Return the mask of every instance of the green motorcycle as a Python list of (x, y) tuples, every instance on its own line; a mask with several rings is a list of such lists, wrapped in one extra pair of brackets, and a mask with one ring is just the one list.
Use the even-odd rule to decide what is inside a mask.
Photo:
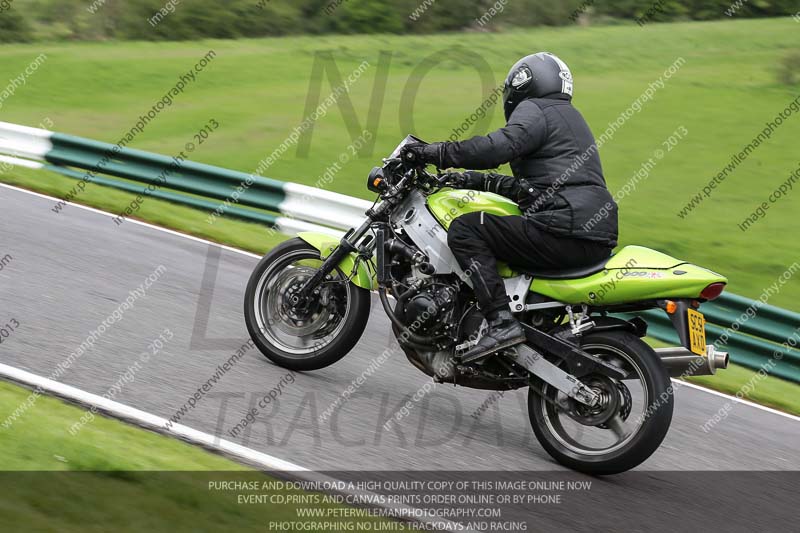
[[(298, 371), (309, 371), (331, 365), (346, 355), (360, 339), (369, 318), (372, 290), (377, 292), (399, 344), (411, 363), (439, 382), (486, 390), (511, 390), (528, 386), (529, 419), (536, 437), (550, 455), (569, 468), (592, 474), (612, 474), (629, 470), (647, 459), (660, 445), (669, 428), (674, 404), (669, 376), (712, 374), (728, 364), (728, 355), (706, 344), (704, 317), (697, 307), (721, 294), (728, 280), (717, 273), (644, 247), (628, 246), (603, 262), (580, 269), (554, 272), (530, 271), (509, 265), (500, 264), (512, 310), (525, 328), (526, 343), (468, 361), (462, 356), (486, 333), (486, 323), (476, 304), (469, 273), (461, 270), (446, 243), (449, 222), (466, 212), (483, 211), (499, 215), (521, 215), (518, 205), (493, 193), (449, 189), (443, 179), (420, 168), (407, 168), (398, 157), (403, 145), (420, 141), (410, 135), (368, 176), (368, 188), (380, 195), (359, 228), (349, 230), (339, 241), (323, 233), (302, 233), (272, 250), (259, 262), (247, 285), (244, 309), (249, 334), (262, 353), (279, 366)], [(641, 317), (623, 319), (615, 314), (632, 313), (659, 307), (671, 318), (683, 346), (655, 350), (643, 341), (648, 325)]]

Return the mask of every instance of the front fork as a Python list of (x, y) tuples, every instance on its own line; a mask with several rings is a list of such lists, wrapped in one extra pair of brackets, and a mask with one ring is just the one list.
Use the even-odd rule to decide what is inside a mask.
[(292, 306), (300, 306), (311, 294), (328, 275), (334, 270), (345, 257), (351, 253), (359, 251), (357, 244), (369, 230), (373, 223), (375, 214), (379, 212), (376, 210), (367, 211), (367, 219), (357, 228), (348, 230), (346, 234), (342, 237), (339, 244), (323, 262), (321, 266), (315, 273), (291, 299)]

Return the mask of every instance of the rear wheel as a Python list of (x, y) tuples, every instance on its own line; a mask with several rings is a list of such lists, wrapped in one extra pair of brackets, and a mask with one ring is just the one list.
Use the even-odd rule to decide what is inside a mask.
[(318, 250), (298, 237), (280, 244), (263, 257), (252, 273), (245, 292), (244, 312), (247, 328), (254, 343), (265, 356), (280, 366), (293, 370), (304, 371), (319, 369), (334, 363), (346, 355), (358, 341), (367, 323), (370, 307), (370, 292), (348, 281), (348, 274), (337, 268), (319, 285), (309, 299), (299, 305), (291, 300), (304, 284), (319, 268), (323, 261)]
[(660, 445), (667, 433), (673, 412), (673, 396), (668, 373), (654, 351), (639, 338), (629, 332), (614, 331), (587, 334), (580, 343), (583, 350), (607, 362), (625, 370), (628, 374), (624, 380), (616, 380), (597, 374), (582, 377), (581, 381), (600, 395), (602, 400), (598, 406), (591, 408), (570, 398), (550, 385), (540, 383), (541, 393), (529, 389), (529, 416), (536, 437), (547, 452), (561, 464), (578, 471), (599, 475), (620, 473), (635, 467), (648, 458)]

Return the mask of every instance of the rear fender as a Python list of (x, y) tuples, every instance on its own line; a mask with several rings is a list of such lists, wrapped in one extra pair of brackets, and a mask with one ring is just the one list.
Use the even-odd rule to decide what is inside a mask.
[(594, 332), (618, 330), (627, 331), (634, 334), (641, 339), (647, 335), (647, 324), (645, 320), (637, 316), (630, 320), (625, 320), (615, 317), (601, 317), (593, 318), (595, 325), (589, 332)]
[[(375, 289), (377, 285), (374, 278), (371, 274), (363, 261), (358, 261), (358, 265), (355, 273), (353, 273), (357, 260), (357, 253), (350, 253), (337, 265), (345, 275), (352, 276), (351, 281), (357, 286), (366, 289), (371, 290)], [(318, 250), (323, 259), (329, 256), (332, 251), (339, 245), (339, 241), (327, 234), (315, 232), (300, 232), (298, 237)]]
[[(619, 331), (629, 332), (640, 338), (646, 337), (648, 325), (645, 320), (640, 317), (635, 317), (630, 320), (625, 320), (621, 318), (608, 316), (593, 316), (592, 319), (594, 326), (584, 333), (589, 334), (598, 332)], [(580, 339), (571, 332), (570, 324), (566, 323), (548, 332), (552, 335), (574, 343), (580, 345)]]

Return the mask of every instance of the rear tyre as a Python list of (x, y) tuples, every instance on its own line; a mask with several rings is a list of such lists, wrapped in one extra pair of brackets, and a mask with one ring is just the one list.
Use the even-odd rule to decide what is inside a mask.
[[(668, 373), (653, 349), (632, 333), (620, 331), (587, 333), (580, 344), (583, 350), (608, 362), (629, 371), (628, 379), (620, 381), (596, 375), (583, 376), (581, 381), (602, 394), (607, 395), (606, 410), (586, 408), (552, 387), (542, 382), (538, 383), (543, 395), (529, 389), (529, 415), (533, 430), (539, 442), (548, 453), (561, 464), (578, 471), (595, 475), (604, 475), (620, 473), (636, 467), (653, 454), (666, 436), (672, 418), (674, 399)], [(548, 402), (545, 397), (568, 409), (564, 410)]]
[(262, 354), (279, 366), (296, 371), (311, 371), (331, 365), (346, 355), (360, 339), (369, 318), (371, 296), (369, 291), (359, 287), (348, 280), (348, 274), (337, 268), (318, 287), (306, 308), (299, 310), (291, 305), (290, 298), (319, 267), (323, 261), (318, 250), (298, 237), (285, 242), (273, 249), (262, 258), (251, 275), (245, 292), (244, 311), (246, 325), (251, 338)]

